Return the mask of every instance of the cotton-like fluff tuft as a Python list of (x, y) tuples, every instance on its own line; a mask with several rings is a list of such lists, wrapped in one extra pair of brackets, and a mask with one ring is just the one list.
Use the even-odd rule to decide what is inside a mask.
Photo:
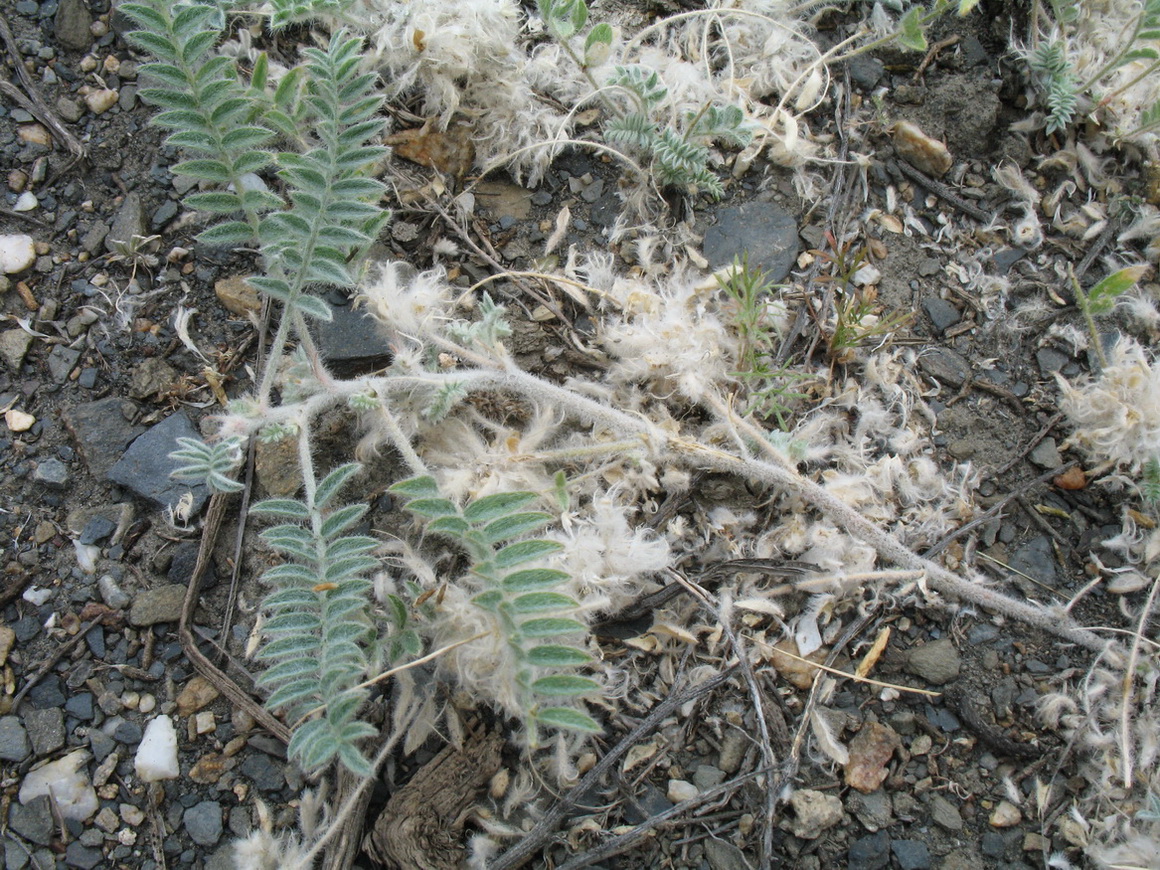
[(1160, 454), (1160, 369), (1139, 344), (1130, 338), (1122, 337), (1110, 351), (1107, 365), (1100, 375), (1076, 386), (1057, 375), (1063, 396), (1061, 407), (1076, 430), (1069, 440), (1090, 452), (1098, 459), (1134, 474), (1139, 474), (1144, 464)]
[(662, 571), (670, 565), (672, 558), (667, 542), (654, 536), (647, 529), (633, 528), (629, 524), (626, 507), (618, 502), (612, 493), (598, 493), (593, 499), (588, 515), (572, 520), (570, 530), (545, 535), (563, 544), (564, 550), (557, 558), (559, 567), (571, 575), (566, 591), (587, 607), (613, 612), (623, 608), (638, 596), (647, 576)]
[[(397, 94), (417, 94), (427, 115), (437, 116), (443, 128), (456, 116), (470, 121), (478, 164), (484, 165), (528, 146), (541, 145), (555, 138), (569, 124), (566, 115), (536, 95), (536, 85), (548, 82), (565, 83), (581, 77), (578, 67), (548, 51), (529, 60), (522, 47), (522, 15), (514, 0), (430, 0), (420, 3), (398, 3), (391, 0), (373, 0), (370, 18), (375, 57)], [(518, 181), (526, 172), (530, 186), (536, 186), (553, 157), (553, 149), (537, 147), (513, 157), (508, 163)], [(564, 87), (560, 97), (571, 103), (580, 92), (573, 87)]]
[(409, 265), (397, 261), (383, 264), (376, 278), (365, 284), (355, 302), (364, 306), (374, 318), (397, 332), (412, 337), (420, 336), (438, 321), (446, 319), (452, 303), (444, 269), (438, 268), (415, 274)]
[(711, 296), (699, 288), (691, 275), (678, 272), (659, 286), (638, 282), (619, 282), (614, 290), (624, 308), (624, 315), (608, 324), (603, 337), (604, 348), (617, 359), (609, 370), (610, 380), (621, 384), (648, 383), (662, 396), (675, 392), (692, 401), (702, 400), (728, 379), (732, 361), (736, 354), (736, 339), (717, 314)]

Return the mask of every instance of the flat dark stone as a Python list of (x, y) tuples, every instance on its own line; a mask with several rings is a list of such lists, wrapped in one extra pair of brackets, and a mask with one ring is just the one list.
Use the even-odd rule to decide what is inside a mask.
[(313, 321), (313, 329), (322, 357), (333, 371), (342, 377), (353, 377), (373, 371), (389, 364), (392, 357), (383, 327), (362, 308), (355, 310), (348, 304), (335, 304), (330, 305), (333, 318), (331, 322)]
[(175, 507), (186, 493), (193, 493), (193, 514), (199, 513), (208, 498), (208, 491), (202, 483), (193, 485), (173, 479), (170, 475), (180, 465), (168, 455), (178, 449), (177, 438), (184, 437), (199, 439), (200, 435), (183, 411), (179, 411), (152, 427), (134, 441), (108, 473), (109, 479), (165, 507)]
[(64, 423), (76, 441), (80, 451), (91, 473), (100, 480), (106, 478), (129, 444), (144, 431), (144, 427), (132, 424), (125, 418), (123, 407), (128, 401), (117, 397), (110, 397), (80, 405), (64, 413)]
[(721, 269), (747, 256), (749, 267), (761, 269), (769, 281), (776, 283), (784, 280), (794, 266), (799, 252), (798, 224), (794, 217), (774, 203), (751, 202), (741, 205), (722, 208), (717, 213), (716, 223), (706, 231), (703, 247), (704, 255), (714, 269)]

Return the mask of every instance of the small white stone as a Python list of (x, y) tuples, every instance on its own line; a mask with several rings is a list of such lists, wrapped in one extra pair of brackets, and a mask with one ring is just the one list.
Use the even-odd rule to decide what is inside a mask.
[(153, 695), (145, 693), (141, 695), (137, 708), (139, 712), (147, 714), (156, 708), (156, 699)]
[(0, 236), (0, 270), (7, 274), (15, 274), (23, 271), (32, 266), (36, 258), (36, 253), (33, 239), (25, 234), (8, 234)]
[(176, 778), (180, 773), (177, 752), (177, 737), (171, 718), (166, 715), (160, 715), (148, 722), (135, 759), (135, 770), (141, 780), (147, 782)]
[(86, 104), (91, 112), (98, 115), (102, 114), (111, 108), (118, 102), (119, 96), (118, 92), (111, 89), (105, 88), (94, 90), (85, 97)]
[(126, 709), (135, 710), (137, 709), (140, 702), (140, 694), (134, 691), (126, 691), (121, 697), (121, 703)]
[(212, 711), (204, 710), (195, 715), (194, 719), (196, 734), (203, 735), (216, 730), (216, 724), (215, 717)]
[(1011, 827), (1019, 823), (1022, 819), (1020, 810), (1015, 806), (1009, 802), (1004, 800), (999, 803), (989, 817), (989, 822), (991, 826), (998, 828), (1004, 828)]
[(35, 424), (36, 418), (32, 415), (17, 409), (9, 409), (5, 414), (5, 422), (8, 428), (12, 432), (23, 432), (27, 431)]
[(31, 771), (25, 776), (19, 792), (19, 800), (22, 806), (43, 795), (50, 795), (64, 818), (83, 822), (90, 818), (99, 808), (98, 798), (84, 767), (91, 756), (86, 750), (76, 750), (50, 763)]
[(26, 191), (21, 193), (14, 204), (13, 209), (16, 212), (26, 212), (31, 211), (37, 208), (39, 204), (38, 198), (31, 191)]
[(673, 779), (668, 782), (667, 797), (673, 804), (694, 798), (699, 794), (697, 787), (690, 782), (683, 780)]

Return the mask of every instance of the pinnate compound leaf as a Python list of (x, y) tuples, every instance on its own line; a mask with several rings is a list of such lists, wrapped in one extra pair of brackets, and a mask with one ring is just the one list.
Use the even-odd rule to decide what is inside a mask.
[(568, 634), (586, 631), (588, 627), (574, 619), (562, 617), (542, 617), (527, 620), (519, 624), (519, 631), (525, 638), (539, 638), (556, 637)]
[(310, 514), (305, 504), (294, 499), (268, 499), (253, 504), (250, 508), (251, 513), (264, 514), (277, 517), (299, 519), (304, 520), (309, 518)]
[(463, 517), (473, 524), (487, 523), (513, 512), (536, 499), (537, 495), (531, 492), (510, 492), (506, 493), (498, 493), (478, 499), (467, 505), (463, 512)]
[(321, 536), (328, 540), (340, 534), (359, 522), (368, 510), (368, 505), (356, 503), (339, 508), (327, 516), (323, 521), (321, 528)]
[(549, 592), (535, 592), (519, 596), (512, 603), (512, 611), (517, 614), (530, 614), (566, 610), (574, 610), (580, 606), (573, 598), (559, 593)]
[(591, 661), (591, 657), (585, 652), (577, 648), (565, 645), (553, 644), (547, 644), (535, 647), (528, 651), (528, 660), (531, 664), (541, 667), (566, 667), (584, 664)]
[(523, 512), (500, 518), (487, 524), (483, 530), (483, 534), (488, 543), (495, 544), (525, 534), (538, 530), (552, 522), (554, 518), (549, 514), (542, 512)]
[(542, 724), (554, 726), (558, 728), (586, 733), (600, 733), (604, 730), (591, 716), (576, 709), (568, 707), (550, 707), (539, 710), (533, 717)]
[(601, 687), (596, 681), (589, 678), (572, 675), (563, 674), (547, 676), (536, 680), (532, 683), (532, 689), (539, 694), (554, 696), (575, 696), (599, 692)]
[(517, 542), (501, 548), (496, 554), (495, 565), (498, 569), (503, 570), (559, 552), (563, 549), (563, 545), (555, 541), (541, 540), (536, 539)]
[(213, 226), (199, 233), (197, 237), (198, 241), (204, 244), (212, 246), (229, 246), (244, 245), (254, 240), (254, 232), (250, 225), (241, 221), (228, 221)]
[(520, 593), (537, 591), (551, 588), (558, 585), (568, 579), (570, 575), (566, 572), (557, 569), (539, 568), (518, 571), (510, 574), (502, 580), (503, 589), (511, 593)]

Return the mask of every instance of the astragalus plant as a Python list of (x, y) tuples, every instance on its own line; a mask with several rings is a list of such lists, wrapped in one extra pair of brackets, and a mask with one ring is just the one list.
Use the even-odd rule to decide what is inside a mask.
[[(601, 614), (616, 613), (679, 564), (695, 572), (734, 555), (809, 561), (817, 569), (810, 606), (791, 613), (777, 593), (747, 574), (723, 586), (716, 618), (729, 621), (730, 633), (707, 632), (715, 654), (731, 633), (738, 611), (768, 618), (728, 654), (760, 659), (783, 630), (818, 646), (836, 624), (825, 619), (865, 599), (955, 600), (984, 607), (1105, 652), (1105, 640), (1058, 609), (1009, 598), (974, 577), (922, 557), (915, 550), (928, 547), (972, 515), (973, 475), (968, 466), (941, 471), (930, 454), (921, 385), (905, 352), (851, 348), (841, 378), (824, 377), (827, 399), (788, 431), (772, 433), (735, 409), (745, 354), (719, 281), (674, 256), (664, 265), (648, 254), (666, 251), (663, 240), (640, 244), (640, 262), (629, 274), (604, 256), (575, 265), (600, 304), (593, 309), (600, 363), (563, 383), (522, 370), (507, 342), (511, 333), (506, 306), (453, 286), (442, 267), (415, 274), (400, 263), (364, 263), (366, 252), (385, 225), (384, 186), (372, 176), (385, 151), (373, 144), (382, 127), (383, 85), (369, 68), (362, 38), (341, 30), (302, 51), (303, 63), (270, 81), (272, 65), (260, 55), (245, 77), (234, 60), (213, 52), (222, 37), (220, 9), (202, 3), (128, 3), (121, 8), (142, 27), (132, 38), (153, 55), (144, 96), (163, 108), (157, 119), (189, 158), (174, 168), (205, 182), (205, 189), (187, 201), (220, 219), (200, 239), (251, 248), (258, 258), (251, 282), (274, 306), (278, 326), (268, 360), (251, 393), (230, 403), (210, 442), (184, 441), (184, 473), (221, 493), (238, 489), (233, 476), (253, 439), (294, 438), (302, 479), (301, 496), (261, 501), (252, 510), (275, 521), (261, 536), (279, 560), (263, 577), (273, 588), (265, 603), (262, 686), (293, 729), (292, 759), (313, 772), (338, 762), (364, 777), (393, 742), (371, 744), (378, 730), (362, 719), (371, 683), (397, 675), (390, 724), (411, 750), (444, 723), (455, 725), (445, 698), (491, 708), (524, 750), (527, 768), (575, 778), (573, 762), (620, 696), (650, 698), (626, 668), (603, 659), (590, 627)], [(323, 364), (309, 329), (311, 322), (331, 317), (321, 295), (340, 287), (380, 324), (393, 359), (384, 371), (340, 379)], [(474, 47), (460, 33), (422, 30), (414, 17), (448, 11), (438, 2), (384, 10), (381, 2), (364, 3), (376, 15), (401, 18), (414, 53), (376, 60), (429, 89), (433, 102), (447, 83), (429, 66), (441, 38), (454, 42), (440, 56), (472, 65)], [(760, 495), (763, 521), (754, 512), (711, 511), (692, 520), (679, 514), (653, 528), (640, 521), (703, 472), (742, 482)], [(365, 472), (395, 479), (394, 495), (417, 520), (399, 540), (362, 527), (367, 508), (358, 489)], [(338, 416), (354, 417), (362, 438), (349, 438), (351, 456), (319, 470), (317, 430)], [(676, 608), (661, 614), (680, 643), (697, 643), (681, 622), (689, 618)], [(748, 35), (762, 45), (769, 15), (741, 17), (760, 31)], [(399, 23), (375, 32), (379, 44), (395, 45)], [(418, 679), (405, 667), (424, 659), (435, 679)], [(641, 53), (661, 61), (667, 39)]]

